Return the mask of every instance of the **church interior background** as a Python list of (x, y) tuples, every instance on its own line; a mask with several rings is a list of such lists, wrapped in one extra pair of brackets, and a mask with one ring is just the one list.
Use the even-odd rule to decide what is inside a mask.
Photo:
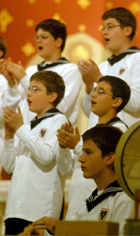
[[(66, 45), (62, 55), (64, 56), (72, 62), (77, 63), (77, 59), (87, 59), (92, 58), (98, 64), (107, 59), (110, 53), (106, 50), (103, 37), (100, 31), (102, 23), (101, 16), (106, 10), (117, 7), (126, 7), (134, 14), (137, 20), (137, 32), (134, 41), (135, 46), (139, 47), (140, 37), (140, 0), (126, 0), (128, 1), (117, 0), (48, 0), (0, 0), (0, 36), (2, 36), (6, 42), (8, 47), (6, 58), (10, 58), (15, 62), (21, 61), (22, 65), (26, 67), (33, 64), (36, 64), (42, 60), (36, 53), (35, 43), (33, 39), (35, 35), (35, 26), (41, 21), (45, 19), (52, 18), (59, 20), (65, 23), (68, 31), (68, 35)], [(81, 133), (88, 127), (88, 120), (80, 108), (79, 112), (78, 125)], [(5, 172), (1, 167), (0, 176), (1, 183), (6, 180), (10, 180), (11, 176), (5, 173)], [(1, 215), (4, 215), (4, 205), (0, 202), (1, 211), (0, 214), (0, 225), (2, 224), (1, 219)], [(84, 92), (84, 86), (83, 84), (82, 95)]]
[[(107, 9), (118, 7), (126, 7), (134, 14), (137, 20), (137, 33), (134, 42), (135, 46), (139, 47), (140, 37), (140, 0), (126, 0), (128, 1), (117, 0), (48, 0), (0, 0), (0, 36), (2, 36), (6, 42), (8, 47), (6, 58), (10, 57), (15, 62), (21, 61), (22, 65), (26, 67), (30, 65), (35, 64), (41, 61), (41, 59), (36, 53), (35, 43), (33, 39), (35, 35), (35, 26), (41, 21), (45, 19), (52, 18), (62, 21), (66, 24), (68, 32), (67, 43), (63, 55), (72, 62), (76, 63), (78, 59), (87, 59), (92, 58), (98, 64), (105, 60), (110, 54), (105, 48), (104, 39), (100, 30), (102, 23), (101, 16)], [(80, 107), (79, 113), (78, 124), (81, 134), (87, 127), (88, 121)], [(2, 170), (1, 173), (1, 179), (8, 179), (11, 177)], [(84, 91), (84, 84), (83, 86), (82, 95)]]

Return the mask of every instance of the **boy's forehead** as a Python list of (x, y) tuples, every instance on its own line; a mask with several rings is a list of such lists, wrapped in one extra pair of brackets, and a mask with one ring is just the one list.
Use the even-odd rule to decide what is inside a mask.
[(97, 147), (97, 146), (93, 140), (92, 139), (88, 139), (85, 141), (83, 141), (83, 149), (91, 149)]
[(31, 87), (36, 86), (42, 86), (40, 87), (44, 86), (43, 87), (45, 86), (39, 81), (36, 80), (38, 79), (32, 79), (34, 80), (30, 81), (30, 86), (33, 86)]
[(111, 86), (108, 82), (104, 81), (99, 82), (97, 84), (97, 88), (107, 89), (111, 91)]
[(114, 24), (119, 23), (119, 21), (115, 18), (111, 17), (105, 20), (103, 20), (103, 25)]
[(43, 33), (52, 35), (49, 31), (42, 28), (40, 28), (35, 32), (38, 33)]

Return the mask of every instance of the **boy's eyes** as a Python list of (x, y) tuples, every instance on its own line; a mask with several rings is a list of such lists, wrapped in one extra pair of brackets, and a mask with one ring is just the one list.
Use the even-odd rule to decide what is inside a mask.
[(36, 93), (36, 92), (41, 90), (35, 86), (31, 87), (33, 88), (28, 88), (28, 91), (31, 91), (31, 93)]
[(93, 93), (102, 94), (106, 93), (106, 92), (102, 90), (98, 90), (94, 89), (91, 91), (91, 95)]
[(105, 92), (101, 90), (98, 90), (97, 93), (100, 94), (104, 94)]
[(48, 38), (48, 35), (42, 34), (40, 35), (36, 35), (34, 38), (35, 41), (39, 39), (40, 39), (44, 40)]
[(88, 150), (84, 150), (84, 152), (88, 155), (92, 154), (92, 151)]

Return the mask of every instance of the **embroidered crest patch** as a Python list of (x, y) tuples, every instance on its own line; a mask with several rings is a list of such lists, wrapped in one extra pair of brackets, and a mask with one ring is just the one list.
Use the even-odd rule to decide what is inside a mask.
[(125, 72), (125, 68), (120, 68), (119, 75), (121, 75)]
[(109, 210), (110, 209), (101, 208), (100, 212), (98, 216), (99, 221), (105, 221), (105, 220), (107, 217)]
[(45, 134), (47, 130), (48, 129), (42, 128), (41, 129), (39, 132), (39, 137), (44, 137)]

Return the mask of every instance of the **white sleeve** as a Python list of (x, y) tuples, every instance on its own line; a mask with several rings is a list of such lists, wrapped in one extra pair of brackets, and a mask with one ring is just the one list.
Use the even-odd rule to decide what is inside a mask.
[(61, 148), (60, 146), (58, 147), (57, 162), (58, 168), (61, 174), (61, 175), (65, 176), (69, 176), (73, 173), (75, 164), (78, 160), (79, 157), (82, 153), (82, 148), (83, 144), (82, 137), (81, 139), (77, 144), (74, 149), (75, 150), (73, 150), (66, 148)]
[(113, 222), (119, 222), (119, 235), (124, 235), (124, 226), (126, 221), (125, 220), (129, 218), (131, 218), (132, 219), (134, 215), (134, 201), (128, 197), (125, 193), (123, 194), (118, 193), (116, 196), (116, 197), (113, 208), (113, 212), (112, 216)]
[[(137, 56), (136, 54), (135, 60), (131, 60), (130, 75), (130, 82), (128, 82), (129, 85), (131, 89), (131, 95), (130, 99), (128, 103), (124, 109), (126, 112), (131, 113), (132, 117), (134, 114), (134, 118), (137, 113), (139, 117), (140, 112), (140, 56)], [(127, 79), (126, 77), (126, 81), (127, 83)]]
[(74, 166), (74, 162), (73, 151), (67, 148), (62, 148), (58, 145), (59, 146), (58, 148), (57, 159), (57, 163), (58, 169), (61, 174), (62, 175), (66, 177), (71, 175), (73, 172)]
[(81, 102), (82, 109), (86, 116), (89, 117), (90, 116), (91, 108), (91, 95), (86, 93), (86, 90), (85, 93), (83, 97), (82, 98), (82, 104)]
[[(60, 75), (63, 77), (65, 84), (65, 93), (64, 97), (60, 103), (57, 107), (60, 111), (64, 113), (68, 118), (72, 115), (73, 116), (72, 120), (76, 121), (79, 110), (79, 107), (80, 97), (82, 89), (82, 78), (80, 73), (78, 70), (76, 65), (71, 65), (71, 67), (69, 68), (67, 68), (67, 70), (64, 74)], [(59, 70), (58, 73), (59, 75)], [(64, 69), (66, 70), (66, 68)]]
[[(22, 125), (17, 131), (15, 137), (19, 139), (18, 142), (14, 142), (14, 140), (13, 139), (9, 140), (5, 140), (5, 147), (3, 151), (2, 160), (2, 162), (6, 171), (12, 173), (15, 166), (16, 158), (22, 155), (29, 157), (34, 161), (41, 165), (42, 166), (46, 166), (54, 163), (54, 162), (56, 158), (56, 151), (54, 147), (56, 146), (58, 141), (57, 140), (56, 132), (59, 127), (61, 127), (61, 125), (67, 121), (66, 117), (61, 115), (59, 116), (55, 116), (53, 120), (54, 124), (52, 128), (48, 128), (47, 131), (43, 137), (44, 138), (40, 138), (38, 129), (34, 131), (35, 133), (36, 131), (37, 135), (34, 135), (31, 130), (30, 130), (28, 125)], [(40, 123), (40, 126), (39, 131), (42, 127), (42, 125), (46, 128), (47, 118), (44, 124)], [(25, 151), (23, 153), (23, 149), (24, 147)], [(21, 152), (20, 150), (22, 150), (22, 154)]]
[(14, 146), (14, 139), (9, 139), (11, 140), (6, 140), (4, 141), (4, 145), (1, 157), (1, 163), (7, 173), (13, 173), (15, 167), (16, 159), (16, 150)]

